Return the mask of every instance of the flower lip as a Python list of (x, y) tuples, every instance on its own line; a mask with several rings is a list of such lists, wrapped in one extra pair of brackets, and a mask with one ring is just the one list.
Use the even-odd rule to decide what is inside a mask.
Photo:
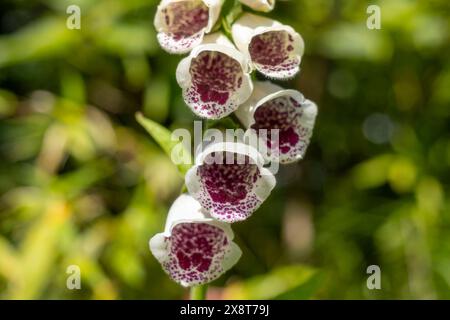
[(219, 142), (217, 143), (211, 143), (204, 148), (204, 149), (197, 153), (196, 160), (196, 165), (200, 165), (204, 163), (209, 155), (213, 153), (220, 152), (233, 153), (250, 157), (250, 162), (259, 166), (264, 166), (264, 160), (260, 153), (253, 147), (249, 145), (243, 143), (225, 142)]
[(200, 44), (205, 34), (211, 31), (220, 14), (221, 7), (224, 0), (163, 0), (158, 7), (154, 22), (155, 27), (158, 33), (157, 37), (160, 44), (163, 49), (170, 53), (179, 54), (183, 54), (193, 50), (191, 49)]
[(172, 279), (184, 286), (190, 286), (207, 283), (217, 278), (237, 263), (241, 255), (241, 250), (233, 241), (234, 235), (229, 225), (212, 219), (192, 197), (184, 194), (175, 201), (169, 212), (164, 233), (158, 234), (151, 238), (149, 244), (152, 253)]
[[(253, 147), (249, 148), (243, 144), (239, 147), (239, 143), (219, 143), (208, 146), (205, 151), (198, 154), (195, 166), (190, 169), (186, 175), (186, 186), (192, 196), (199, 201), (203, 208), (209, 212), (213, 218), (224, 222), (231, 223), (246, 220), (261, 205), (270, 194), (276, 183), (275, 178), (271, 172), (261, 165), (265, 162)], [(225, 163), (222, 159), (231, 157), (234, 161)], [(239, 162), (238, 156), (243, 156), (244, 161)], [(217, 163), (217, 157), (221, 160)]]
[(232, 26), (232, 34), (238, 48), (246, 55), (250, 62), (252, 69), (256, 69), (265, 76), (270, 78), (282, 80), (291, 78), (297, 74), (300, 70), (301, 59), (304, 52), (304, 42), (301, 36), (290, 26), (284, 25), (277, 21), (251, 14), (245, 14)]
[[(241, 120), (246, 127), (253, 129), (250, 133), (258, 135), (258, 130), (265, 129), (268, 131), (268, 139), (267, 143), (270, 151), (269, 160), (284, 163), (289, 163), (297, 161), (303, 158), (311, 138), (317, 114), (317, 106), (309, 100), (305, 99), (301, 93), (295, 90), (288, 89), (286, 90), (269, 82), (256, 82), (253, 96), (236, 113), (237, 117)], [(279, 129), (279, 142), (272, 145), (275, 141), (270, 141), (270, 129)]]
[(194, 113), (200, 117), (211, 119), (219, 119), (228, 115), (237, 110), (238, 106), (247, 100), (253, 91), (253, 87), (249, 72), (248, 64), (245, 58), (229, 41), (224, 39), (224, 36), (219, 33), (206, 36), (204, 43), (192, 50), (191, 54), (180, 62), (177, 69), (177, 81), (182, 89), (184, 100)]

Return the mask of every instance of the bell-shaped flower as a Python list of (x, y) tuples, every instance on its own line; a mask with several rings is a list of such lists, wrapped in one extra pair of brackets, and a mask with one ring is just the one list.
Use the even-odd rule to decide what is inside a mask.
[(232, 34), (235, 44), (239, 49), (251, 62), (252, 69), (255, 69), (267, 77), (275, 79), (286, 79), (291, 78), (299, 72), (301, 59), (304, 52), (304, 42), (301, 36), (291, 27), (271, 19), (247, 13), (234, 23), (232, 27)]
[(157, 37), (160, 44), (163, 49), (170, 53), (179, 54), (187, 53), (202, 42), (204, 35), (212, 30), (220, 15), (221, 9), (223, 4), (223, 0), (162, 0), (158, 7), (154, 21), (155, 27), (158, 33)]
[[(249, 100), (238, 109), (236, 115), (245, 127), (248, 128), (261, 139), (266, 141), (270, 160), (282, 163), (291, 163), (299, 160), (303, 158), (312, 136), (314, 126), (318, 111), (316, 104), (304, 98), (302, 94), (295, 90), (286, 90), (267, 81), (268, 82), (255, 82), (253, 94)], [(275, 137), (270, 130), (278, 130)]]
[(276, 0), (239, 0), (240, 2), (257, 11), (268, 12), (274, 9)]
[(178, 83), (182, 89), (184, 101), (191, 109), (194, 113), (200, 117), (210, 119), (219, 119), (229, 115), (236, 110), (244, 102), (249, 98), (253, 90), (253, 86), (249, 72), (248, 62), (242, 53), (237, 50), (231, 42), (222, 33), (216, 33), (205, 37), (204, 42), (199, 46), (193, 49), (190, 55), (181, 61), (177, 68), (176, 75)]
[(173, 204), (169, 212), (164, 232), (158, 234), (151, 238), (149, 244), (151, 252), (160, 263), (167, 274), (176, 282), (186, 287), (208, 283), (216, 279), (237, 263), (241, 255), (241, 250), (233, 241), (234, 235), (229, 224), (212, 219), (195, 199), (183, 193)]
[(189, 192), (215, 219), (230, 223), (245, 220), (267, 199), (276, 183), (275, 177), (269, 170), (263, 167), (265, 161), (256, 149), (243, 143), (225, 142), (215, 142), (210, 144), (196, 156), (196, 165), (191, 168), (186, 175), (185, 182)]

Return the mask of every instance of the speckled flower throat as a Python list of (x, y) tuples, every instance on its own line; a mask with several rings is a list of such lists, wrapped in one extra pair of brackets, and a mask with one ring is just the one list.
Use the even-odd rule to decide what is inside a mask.
[(270, 31), (254, 36), (251, 41), (249, 47), (250, 56), (259, 70), (269, 72), (277, 72), (284, 71), (288, 72), (297, 67), (300, 62), (294, 53), (294, 38), (287, 31)]
[(182, 223), (177, 225), (173, 228), (171, 237), (166, 239), (169, 244), (169, 256), (163, 266), (167, 273), (176, 281), (182, 281), (192, 285), (211, 281), (218, 277), (223, 271), (221, 265), (222, 260), (229, 249), (229, 243), (226, 235), (222, 229), (206, 223)]
[(299, 142), (307, 137), (308, 130), (299, 125), (302, 114), (301, 104), (293, 98), (289, 96), (284, 96), (270, 100), (259, 107), (254, 114), (255, 123), (252, 125), (252, 129), (259, 130), (264, 129), (268, 130), (268, 137), (267, 145), (269, 149), (278, 147), (276, 146), (272, 146), (270, 133), (272, 129), (279, 129), (279, 150), (281, 154), (298, 153), (300, 148), (305, 146)]
[(187, 97), (192, 103), (196, 105), (196, 110), (200, 113), (210, 116), (219, 115), (229, 111), (225, 109), (234, 110), (236, 106), (230, 105), (229, 100), (238, 89), (241, 88), (243, 79), (243, 71), (239, 62), (225, 54), (220, 52), (206, 51), (202, 51), (197, 57), (193, 59), (190, 69), (190, 73), (193, 85)]
[[(248, 156), (238, 159), (237, 154), (224, 153), (219, 157), (212, 153), (207, 159), (206, 163), (199, 167), (197, 173), (205, 189), (205, 192), (200, 200), (204, 207), (212, 211), (212, 215), (217, 217), (221, 220), (231, 222), (247, 219), (250, 210), (258, 205), (258, 200), (252, 192), (261, 175), (257, 164), (252, 164)], [(226, 164), (226, 158), (233, 159), (234, 164)], [(223, 159), (223, 161), (217, 161), (213, 163), (216, 159)]]
[(177, 2), (169, 4), (164, 10), (163, 8), (164, 19), (168, 32), (172, 34), (173, 38), (178, 39), (188, 36), (192, 36), (199, 32), (207, 26), (209, 17), (209, 9), (201, 0), (187, 0), (185, 1)]

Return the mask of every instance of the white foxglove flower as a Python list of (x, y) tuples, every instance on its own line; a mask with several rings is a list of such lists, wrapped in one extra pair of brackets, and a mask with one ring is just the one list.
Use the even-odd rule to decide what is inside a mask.
[(274, 9), (276, 0), (238, 0), (242, 3), (257, 11), (268, 12)]
[(253, 86), (249, 72), (248, 62), (242, 53), (238, 51), (230, 41), (222, 33), (216, 33), (205, 37), (203, 44), (193, 49), (190, 55), (181, 61), (176, 71), (177, 81), (182, 89), (184, 101), (196, 115), (203, 118), (214, 119), (219, 119), (229, 115), (236, 110), (244, 102), (249, 98), (253, 90)]
[(209, 144), (196, 158), (196, 165), (191, 168), (186, 175), (185, 182), (189, 192), (215, 219), (230, 223), (245, 220), (267, 199), (276, 183), (275, 178), (271, 172), (263, 167), (264, 160), (255, 148), (242, 143), (222, 142)]
[(180, 54), (186, 53), (190, 51), (196, 46), (201, 43), (205, 34), (211, 31), (219, 16), (223, 4), (223, 0), (162, 0), (158, 7), (154, 22), (155, 27), (158, 33), (157, 37), (161, 47), (169, 53)]
[[(255, 82), (253, 95), (245, 104), (240, 107), (236, 114), (239, 119), (246, 128), (254, 129), (254, 133), (258, 134), (259, 130), (266, 129), (267, 133), (265, 136), (270, 156), (270, 160), (282, 163), (291, 163), (299, 160), (303, 158), (310, 141), (313, 131), (318, 110), (316, 105), (312, 102), (304, 98), (302, 94), (295, 90), (286, 90), (269, 82)], [(278, 129), (278, 143), (271, 141), (270, 129)]]
[(219, 277), (237, 263), (241, 256), (241, 249), (233, 242), (234, 234), (229, 224), (212, 219), (195, 199), (188, 195), (183, 194), (173, 204), (169, 212), (164, 232), (156, 235), (149, 242), (150, 250), (171, 278), (185, 287), (209, 283)]
[(301, 36), (291, 27), (271, 19), (247, 13), (242, 16), (232, 27), (232, 34), (235, 44), (239, 49), (251, 62), (252, 69), (256, 69), (267, 77), (275, 79), (286, 79), (291, 78), (299, 72), (301, 59), (304, 52), (304, 42)]

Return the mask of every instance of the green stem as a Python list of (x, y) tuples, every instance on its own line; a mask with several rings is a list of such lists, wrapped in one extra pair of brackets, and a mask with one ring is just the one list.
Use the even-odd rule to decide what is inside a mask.
[(199, 286), (195, 286), (190, 289), (190, 299), (193, 300), (206, 300), (207, 286), (208, 285), (203, 285)]

